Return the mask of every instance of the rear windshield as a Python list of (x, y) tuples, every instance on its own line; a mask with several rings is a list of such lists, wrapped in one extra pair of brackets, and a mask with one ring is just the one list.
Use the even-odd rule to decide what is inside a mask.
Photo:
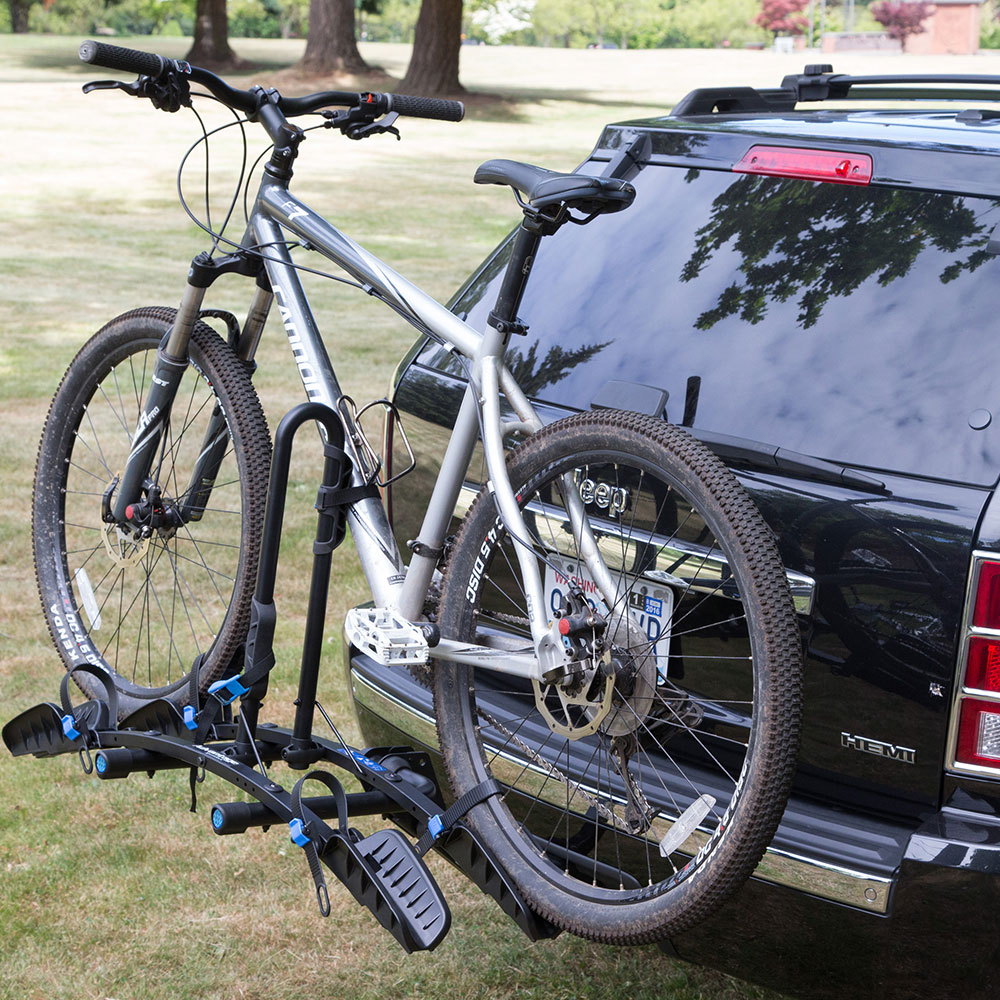
[[(668, 419), (779, 446), (844, 464), (982, 484), (995, 482), (1000, 462), (1000, 366), (995, 332), (1000, 324), (1000, 259), (985, 249), (1000, 213), (996, 200), (889, 188), (864, 188), (651, 165), (634, 178), (638, 193), (632, 208), (582, 227), (566, 225), (556, 236), (543, 240), (521, 311), (530, 333), (514, 342), (511, 364), (523, 387), (539, 400), (583, 410), (609, 379), (641, 383), (669, 390)], [(481, 329), (493, 304), (507, 253), (503, 249), (462, 292), (453, 307)], [(421, 353), (421, 363), (462, 373), (448, 354), (432, 343)]]

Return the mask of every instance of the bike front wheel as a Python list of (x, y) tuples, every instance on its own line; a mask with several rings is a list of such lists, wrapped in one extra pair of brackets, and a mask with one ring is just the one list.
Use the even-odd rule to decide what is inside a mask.
[[(193, 664), (201, 656), (200, 682), (203, 688), (225, 670), (246, 633), (260, 542), (270, 460), (270, 436), (246, 367), (213, 329), (198, 321), (189, 346), (190, 364), (178, 389), (150, 475), (163, 509), (176, 514), (143, 539), (105, 519), (139, 422), (159, 345), (174, 320), (174, 309), (150, 307), (123, 314), (96, 333), (74, 359), (52, 401), (39, 448), (33, 503), (34, 556), (39, 591), (49, 628), (67, 670), (82, 662), (97, 663), (112, 672), (124, 715), (151, 699), (165, 697), (185, 703)], [(192, 482), (206, 449), (214, 449), (214, 482)], [(87, 694), (102, 697), (88, 674), (75, 674)]]
[[(585, 937), (614, 943), (642, 943), (684, 930), (713, 912), (752, 873), (777, 828), (794, 773), (801, 704), (801, 641), (787, 581), (772, 535), (751, 500), (728, 469), (701, 444), (676, 427), (636, 414), (605, 410), (557, 421), (514, 450), (507, 465), (538, 562), (550, 618), (560, 618), (570, 594), (582, 595), (606, 625), (604, 673), (593, 666), (570, 685), (527, 681), (439, 661), (434, 672), (435, 712), (445, 766), (456, 798), (494, 777), (505, 790), (472, 808), (466, 820), (493, 851), (533, 908), (557, 926)], [(522, 651), (532, 643), (514, 543), (502, 527), (493, 498), (484, 489), (465, 518), (450, 558), (438, 618), (443, 636)], [(570, 504), (583, 509), (615, 589), (602, 595), (580, 554), (580, 532), (573, 522)]]

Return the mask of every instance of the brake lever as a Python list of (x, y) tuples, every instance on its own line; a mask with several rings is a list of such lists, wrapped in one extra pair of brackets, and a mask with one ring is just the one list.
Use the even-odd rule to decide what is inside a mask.
[(390, 133), (396, 135), (397, 141), (401, 140), (400, 131), (393, 126), (399, 115), (395, 112), (389, 112), (381, 120), (348, 126), (345, 130), (345, 134), (352, 139), (358, 140), (382, 133)]
[(137, 97), (141, 97), (145, 96), (142, 86), (140, 84), (141, 76), (131, 83), (127, 84), (121, 81), (113, 80), (92, 81), (85, 84), (82, 89), (84, 94), (88, 94), (93, 91), (100, 90), (105, 90), (120, 89), (132, 96)]
[(91, 81), (83, 86), (83, 92), (87, 94), (95, 90), (108, 90), (119, 89), (133, 97), (148, 98), (157, 109), (175, 113), (183, 106), (191, 106), (189, 85), (186, 77), (176, 73), (168, 73), (163, 78), (155, 80), (148, 76), (140, 75), (131, 84), (113, 80)]
[(393, 133), (399, 141), (401, 136), (394, 124), (399, 116), (397, 112), (390, 112), (376, 122), (369, 117), (371, 112), (361, 106), (346, 110), (321, 112), (326, 119), (325, 127), (336, 128), (349, 138), (359, 140), (384, 132)]

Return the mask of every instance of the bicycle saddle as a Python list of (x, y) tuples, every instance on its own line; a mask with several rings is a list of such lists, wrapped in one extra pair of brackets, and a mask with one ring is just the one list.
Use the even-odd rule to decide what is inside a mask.
[(493, 159), (482, 164), (475, 173), (474, 182), (481, 184), (500, 184), (513, 187), (523, 195), (532, 207), (539, 210), (561, 203), (589, 214), (615, 212), (630, 206), (635, 196), (635, 187), (622, 179), (597, 177), (574, 173), (560, 173), (530, 164), (504, 159)]

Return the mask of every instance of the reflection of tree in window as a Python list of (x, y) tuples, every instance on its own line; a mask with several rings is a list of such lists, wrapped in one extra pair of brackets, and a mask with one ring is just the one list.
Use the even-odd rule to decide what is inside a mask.
[[(552, 385), (566, 377), (575, 367), (588, 361), (612, 341), (566, 350), (557, 345), (550, 348), (541, 360), (538, 359), (538, 344), (534, 342), (525, 354), (511, 343), (506, 352), (504, 360), (521, 389), (529, 396), (537, 395), (544, 387)], [(509, 238), (487, 264), (472, 280), (459, 297), (450, 304), (453, 309), (469, 303), (472, 308), (481, 304), (488, 293), (490, 285), (497, 280), (507, 265), (511, 250), (511, 242)], [(467, 373), (460, 360), (451, 352), (439, 351), (429, 362), (434, 367), (462, 379)]]
[[(569, 350), (556, 346), (551, 347), (540, 362), (537, 358), (538, 343), (533, 343), (526, 353), (514, 349), (508, 350), (505, 360), (515, 380), (524, 392), (530, 397), (538, 396), (543, 388), (550, 386), (563, 379), (577, 366), (588, 361), (614, 341), (606, 341)], [(582, 401), (583, 405), (590, 401)]]
[(799, 325), (803, 328), (814, 326), (830, 296), (847, 296), (872, 276), (883, 286), (906, 274), (922, 251), (929, 247), (957, 256), (938, 276), (942, 284), (955, 279), (964, 271), (972, 272), (992, 257), (985, 250), (987, 229), (960, 197), (948, 194), (818, 184), (749, 175), (735, 182), (713, 201), (710, 221), (699, 229), (694, 251), (680, 274), (685, 283), (698, 277), (715, 253), (730, 243), (741, 256), (740, 278), (723, 290), (715, 307), (700, 314), (695, 325), (703, 331), (734, 314), (752, 325), (764, 319), (770, 303), (797, 299)]

